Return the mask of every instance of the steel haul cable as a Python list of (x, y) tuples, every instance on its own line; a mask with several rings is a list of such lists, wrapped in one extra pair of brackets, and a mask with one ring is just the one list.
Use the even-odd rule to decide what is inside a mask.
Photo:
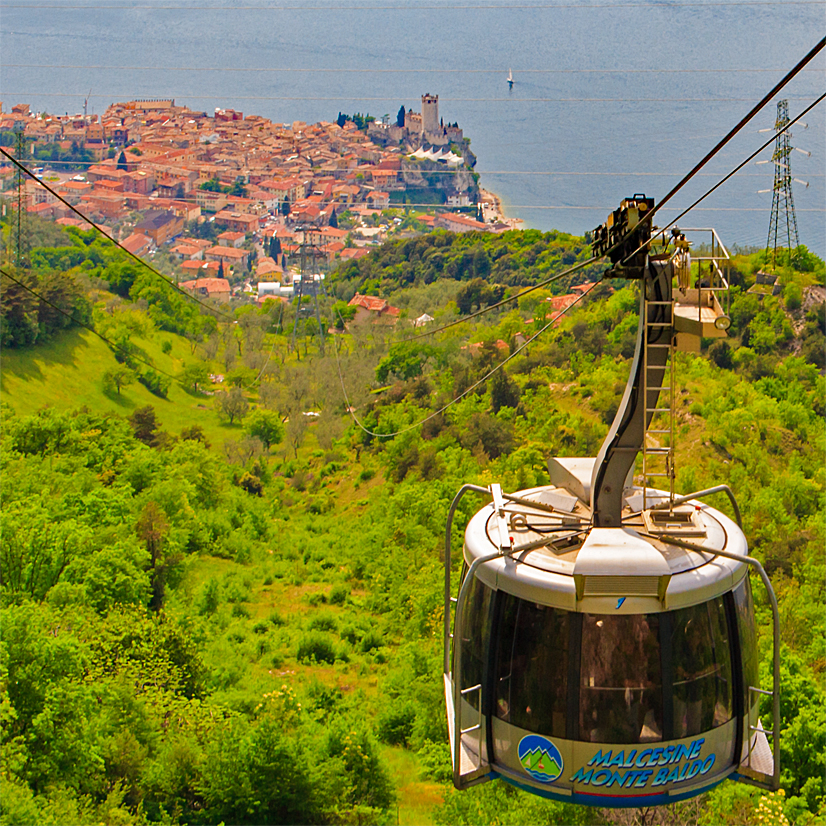
[(54, 309), (75, 323), (91, 332), (115, 350), (119, 351), (129, 358), (139, 361), (154, 370), (174, 380), (179, 378), (156, 366), (150, 362), (116, 344), (89, 325), (74, 316), (13, 276), (6, 270), (0, 267), (0, 274), (24, 289), (41, 301)]
[[(824, 93), (803, 110), (792, 120), (765, 142), (707, 191), (681, 212), (656, 234), (663, 234), (672, 226), (728, 180), (766, 148), (776, 140), (776, 136), (786, 131), (801, 118), (826, 98), (826, 93)], [(623, 264), (646, 246), (646, 242), (640, 246), (624, 259)], [(768, 211), (768, 209), (763, 209), (759, 211)]]
[(414, 429), (441, 414), (483, 383), (518, 355), (529, 345), (548, 329), (570, 309), (578, 303), (596, 287), (602, 280), (592, 283), (588, 289), (584, 291), (568, 306), (555, 315), (548, 323), (535, 333), (511, 354), (458, 396), (438, 410), (430, 414), (419, 421), (397, 431), (389, 433), (380, 433), (372, 431), (365, 427), (355, 414), (350, 403), (344, 382), (339, 356), (338, 347), (335, 347), (336, 361), (341, 389), (344, 396), (347, 411), (356, 425), (367, 434), (375, 437), (392, 438)]
[(137, 255), (126, 248), (119, 242), (109, 237), (101, 227), (64, 198), (51, 187), (46, 184), (4, 148), (0, 146), (0, 152), (10, 160), (12, 164), (42, 186), (58, 200), (83, 220), (90, 224), (95, 230), (128, 255), (143, 267), (162, 280), (182, 295), (203, 307), (212, 315), (220, 316), (235, 324), (235, 319), (203, 302), (157, 270)]

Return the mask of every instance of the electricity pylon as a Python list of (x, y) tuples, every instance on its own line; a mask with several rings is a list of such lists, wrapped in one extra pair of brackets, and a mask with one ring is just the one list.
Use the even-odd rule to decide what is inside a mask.
[(774, 165), (773, 199), (766, 248), (766, 262), (773, 270), (777, 265), (778, 249), (785, 245), (789, 251), (789, 264), (797, 254), (799, 239), (792, 189), (791, 158), (791, 135), (788, 129), (782, 130), (789, 125), (788, 100), (779, 100), (777, 106), (777, 114), (775, 126), (776, 135), (775, 146), (771, 161)]
[[(15, 263), (17, 268), (25, 268), (28, 264), (28, 239), (26, 223), (26, 178), (21, 168), (17, 166), (15, 183), (16, 188), (15, 243)], [(15, 122), (15, 155), (19, 163), (23, 163), (25, 151), (25, 140), (22, 122)]]
[(324, 333), (321, 320), (318, 298), (318, 290), (323, 288), (319, 261), (322, 254), (315, 236), (319, 229), (304, 227), (303, 232), (303, 239), (299, 248), (300, 262), (300, 279), (297, 283), (298, 292), (296, 306), (296, 312), (292, 336), (292, 346), (296, 347), (296, 336), (299, 318), (306, 314), (303, 300), (305, 296), (312, 296), (314, 301), (315, 315), (318, 327), (320, 350), (324, 354)]

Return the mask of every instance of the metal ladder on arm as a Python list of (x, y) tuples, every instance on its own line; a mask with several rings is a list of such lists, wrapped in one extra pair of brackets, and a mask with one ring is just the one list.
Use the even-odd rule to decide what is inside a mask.
[[(675, 431), (675, 387), (674, 304), (673, 297), (669, 300), (658, 300), (650, 297), (647, 292), (647, 284), (644, 280), (641, 288), (646, 291), (641, 320), (643, 327), (643, 369), (642, 373), (646, 428), (642, 443), (643, 510), (648, 509), (647, 494), (649, 478), (668, 478), (669, 501), (673, 502), (675, 495), (675, 476), (674, 453)], [(667, 368), (650, 367), (650, 356), (653, 349), (667, 350)], [(667, 414), (667, 427), (653, 427), (662, 414)], [(650, 446), (649, 435), (658, 441), (667, 440), (667, 445)], [(652, 342), (652, 338), (660, 339), (664, 333), (667, 340), (657, 340)], [(654, 403), (649, 399), (652, 392), (655, 397)]]

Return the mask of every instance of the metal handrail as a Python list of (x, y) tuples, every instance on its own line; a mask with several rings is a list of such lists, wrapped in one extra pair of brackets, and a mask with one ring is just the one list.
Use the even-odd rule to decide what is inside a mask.
[[(677, 497), (672, 501), (667, 500), (652, 505), (650, 510), (659, 510), (679, 505), (694, 499), (701, 499), (712, 494), (720, 492), (726, 493), (730, 500), (738, 527), (742, 530), (743, 526), (740, 510), (734, 495), (729, 486), (725, 485), (719, 485)], [(626, 515), (626, 519), (635, 517), (640, 515), (643, 511), (637, 511)], [(703, 551), (710, 553), (707, 548)]]

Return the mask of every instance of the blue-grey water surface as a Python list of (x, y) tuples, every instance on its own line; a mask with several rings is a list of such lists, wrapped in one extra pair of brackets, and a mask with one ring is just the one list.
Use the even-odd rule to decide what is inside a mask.
[[(817, 2), (642, 2), (635, 0), (596, 0), (592, 3), (485, 0), (353, 0), (333, 4), (291, 0), (268, 4), (219, 0), (62, 0), (11, 1), (0, 4), (0, 98), (6, 111), (15, 102), (28, 101), (36, 111), (79, 112), (88, 93), (91, 112), (101, 113), (110, 102), (145, 97), (166, 98), (206, 111), (228, 106), (283, 122), (331, 120), (341, 111), (395, 116), (400, 104), (419, 110), (421, 93), (437, 93), (444, 122), (458, 121), (472, 140), (484, 186), (500, 194), (510, 215), (523, 218), (526, 226), (582, 233), (600, 223), (621, 198), (639, 191), (660, 199), (824, 34), (824, 4)], [(716, 227), (728, 245), (765, 245), (771, 201), (771, 164), (751, 165), (711, 196), (683, 225)], [(801, 242), (824, 256), (824, 103), (805, 118), (809, 129), (793, 129), (794, 143), (813, 154), (793, 153), (793, 174), (811, 186), (793, 185)], [(774, 125), (776, 97), (671, 203), (677, 208), (687, 205), (771, 135), (757, 131)], [(793, 117), (824, 89), (823, 53), (783, 91)], [(505, 81), (510, 67), (516, 80), (512, 92)]]

